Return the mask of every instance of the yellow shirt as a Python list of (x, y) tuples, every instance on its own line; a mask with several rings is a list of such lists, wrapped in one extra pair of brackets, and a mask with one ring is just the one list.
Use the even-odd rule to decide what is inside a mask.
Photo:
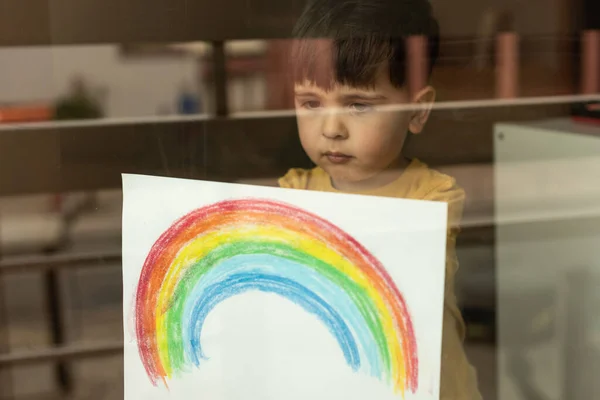
[[(464, 321), (458, 308), (454, 288), (454, 280), (458, 265), (455, 248), (456, 240), (462, 215), (465, 195), (464, 191), (457, 186), (454, 179), (431, 169), (418, 160), (413, 160), (398, 179), (384, 186), (373, 190), (358, 192), (354, 194), (448, 202), (448, 227), (444, 313), (442, 343), (441, 382), (440, 400), (470, 400), (481, 399), (477, 384), (476, 372), (467, 359), (463, 346), (465, 331)], [(323, 169), (318, 167), (311, 170), (291, 169), (279, 182), (280, 187), (328, 192), (340, 192), (332, 186), (329, 176)]]

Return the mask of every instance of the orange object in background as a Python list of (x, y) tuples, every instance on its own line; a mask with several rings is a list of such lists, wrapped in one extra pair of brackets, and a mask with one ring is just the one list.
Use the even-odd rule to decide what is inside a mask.
[(23, 105), (19, 106), (0, 106), (0, 124), (5, 123), (30, 122), (45, 121), (52, 120), (53, 112), (50, 106), (44, 105)]
[(503, 99), (511, 99), (519, 96), (519, 71), (520, 67), (519, 42), (519, 36), (513, 32), (504, 32), (497, 35), (496, 40), (496, 55), (497, 59), (496, 66), (496, 97)]
[(583, 49), (581, 67), (581, 75), (582, 79), (581, 88), (583, 94), (595, 94), (600, 92), (600, 30), (589, 30), (582, 33), (582, 47)]
[(407, 71), (408, 75), (408, 87), (411, 98), (412, 98), (427, 85), (429, 71), (428, 48), (428, 41), (426, 36), (417, 35), (407, 38), (406, 45), (408, 55), (408, 67)]

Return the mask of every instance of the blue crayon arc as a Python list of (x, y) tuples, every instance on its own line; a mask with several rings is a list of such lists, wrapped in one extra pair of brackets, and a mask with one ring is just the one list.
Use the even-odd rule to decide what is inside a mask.
[(205, 290), (209, 286), (222, 281), (231, 275), (244, 273), (267, 274), (287, 279), (296, 282), (316, 294), (322, 299), (326, 299), (331, 308), (338, 311), (354, 337), (356, 338), (360, 359), (369, 361), (361, 364), (369, 375), (380, 378), (383, 372), (381, 368), (382, 362), (375, 340), (367, 326), (365, 319), (349, 294), (336, 284), (315, 271), (308, 269), (301, 263), (285, 258), (269, 254), (245, 254), (232, 257), (221, 262), (204, 275), (192, 290), (190, 300), (186, 302), (183, 313), (185, 322), (182, 327), (182, 337), (186, 354), (190, 360), (197, 364), (198, 358), (203, 356), (202, 351), (198, 352), (198, 348), (194, 349), (199, 343), (200, 338), (190, 327), (190, 323), (195, 324), (192, 314), (195, 303), (193, 299), (198, 299), (206, 296)]

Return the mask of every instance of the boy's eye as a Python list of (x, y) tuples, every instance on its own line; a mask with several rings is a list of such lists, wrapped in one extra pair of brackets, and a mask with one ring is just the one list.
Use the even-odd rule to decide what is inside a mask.
[(302, 104), (303, 107), (310, 110), (316, 109), (320, 107), (320, 102), (315, 100), (310, 100), (312, 101), (307, 101)]
[(373, 108), (372, 106), (367, 104), (361, 103), (354, 103), (350, 105), (350, 109), (354, 112), (359, 113), (364, 113), (372, 110)]

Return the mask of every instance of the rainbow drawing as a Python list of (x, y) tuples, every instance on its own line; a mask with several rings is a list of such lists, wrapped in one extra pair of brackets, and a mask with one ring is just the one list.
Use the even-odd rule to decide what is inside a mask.
[(398, 394), (417, 390), (419, 369), (415, 336), (411, 318), (401, 294), (381, 263), (354, 238), (323, 218), (291, 205), (268, 200), (253, 199), (223, 201), (192, 211), (177, 221), (155, 242), (144, 263), (137, 289), (135, 315), (137, 341), (141, 360), (152, 383), (156, 385), (201, 365), (206, 359), (201, 342), (203, 324), (211, 310), (222, 301), (248, 291), (259, 291), (272, 293), (292, 301), (322, 321), (337, 341), (347, 363), (353, 370), (368, 374), (390, 384)]

